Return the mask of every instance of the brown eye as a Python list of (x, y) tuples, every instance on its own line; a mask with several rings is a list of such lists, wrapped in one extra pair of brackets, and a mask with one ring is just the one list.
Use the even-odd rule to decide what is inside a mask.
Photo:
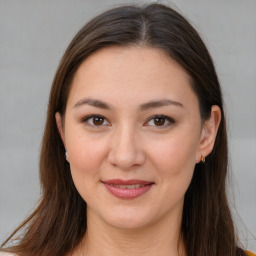
[(103, 116), (97, 115), (92, 115), (88, 116), (82, 120), (82, 122), (87, 124), (92, 127), (98, 127), (105, 126), (109, 126), (110, 124)]
[(147, 121), (145, 125), (148, 126), (161, 128), (165, 128), (170, 126), (175, 123), (174, 119), (168, 116), (162, 115), (157, 115), (153, 116)]
[(165, 124), (165, 118), (160, 117), (158, 118), (154, 118), (154, 124), (157, 126), (161, 126)]
[(98, 126), (103, 124), (104, 122), (104, 118), (100, 117), (94, 117), (93, 120), (92, 119), (94, 125)]

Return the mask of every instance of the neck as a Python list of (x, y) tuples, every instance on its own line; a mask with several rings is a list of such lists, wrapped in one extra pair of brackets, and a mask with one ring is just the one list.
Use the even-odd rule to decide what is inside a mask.
[(142, 256), (140, 255), (154, 256), (158, 255), (165, 256), (185, 256), (184, 243), (181, 234), (181, 217), (175, 221), (171, 220), (169, 216), (164, 217), (160, 222), (136, 229), (121, 229), (111, 226), (104, 222), (100, 221), (97, 216), (91, 215), (89, 211), (87, 218), (88, 221), (87, 232), (83, 242), (80, 246), (78, 255), (89, 256), (104, 256), (108, 255), (115, 256)]

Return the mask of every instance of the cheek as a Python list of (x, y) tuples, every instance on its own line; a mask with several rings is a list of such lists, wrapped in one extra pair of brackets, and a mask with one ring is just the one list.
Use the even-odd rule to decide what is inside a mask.
[(82, 127), (76, 128), (78, 127), (71, 127), (66, 130), (66, 145), (69, 155), (69, 160), (70, 164), (74, 166), (77, 169), (85, 172), (92, 169), (91, 167), (95, 166), (96, 164), (100, 162), (104, 155), (104, 140), (92, 136), (88, 136)]
[(101, 147), (94, 141), (86, 140), (82, 138), (77, 139), (79, 140), (73, 140), (69, 148), (69, 159), (71, 174), (76, 188), (79, 193), (83, 199), (88, 203), (91, 199), (91, 191), (95, 190), (95, 187), (98, 183), (100, 179), (100, 167), (103, 160), (103, 153)]
[(194, 170), (195, 164), (195, 160), (197, 149), (197, 141), (192, 139), (191, 140), (191, 136), (185, 137), (184, 134), (180, 135), (180, 136), (176, 134), (176, 136), (170, 137), (168, 139), (157, 142), (154, 143), (154, 147), (151, 147), (150, 156), (152, 162), (154, 163), (156, 170), (158, 169), (159, 179), (161, 179), (161, 183), (172, 186), (173, 190), (186, 190), (190, 183)]
[(193, 165), (195, 162), (195, 158), (197, 150), (197, 144), (196, 142), (191, 140), (191, 138), (187, 139), (183, 137), (180, 139), (177, 137), (170, 137), (170, 138), (158, 142), (154, 142), (154, 147), (151, 147), (150, 153), (158, 164), (164, 166), (180, 166), (188, 164)]
[(104, 144), (104, 140), (99, 139), (86, 135), (83, 129), (74, 129), (70, 128), (66, 130), (66, 146), (68, 151), (70, 167), (73, 180), (77, 189), (83, 198), (85, 198), (86, 191), (92, 189), (95, 183), (100, 180), (100, 167), (103, 162), (105, 157)]
[(162, 201), (162, 204), (167, 210), (176, 206), (178, 207), (182, 204), (184, 196), (190, 184), (194, 171), (195, 164), (194, 157), (190, 156), (194, 153), (194, 147), (190, 144), (182, 143), (178, 140), (173, 139), (168, 143), (159, 144), (155, 144), (153, 152), (151, 150), (151, 159), (157, 171), (157, 181), (161, 186), (161, 193), (159, 197)]

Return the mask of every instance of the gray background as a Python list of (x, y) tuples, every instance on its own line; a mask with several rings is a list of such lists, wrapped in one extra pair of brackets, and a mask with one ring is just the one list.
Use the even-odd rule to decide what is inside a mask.
[[(48, 96), (52, 80), (56, 69), (64, 50), (78, 29), (90, 18), (104, 10), (120, 3), (128, 3), (128, 1), (100, 0), (96, 1), (82, 0), (0, 0), (0, 242), (4, 239), (31, 211), (35, 207), (40, 194), (38, 175), (38, 158), (41, 138), (43, 131)], [(220, 0), (216, 1), (190, 0), (174, 0), (172, 6), (181, 11), (194, 25), (201, 34), (212, 54), (223, 88), (224, 97), (226, 102), (230, 143), (232, 175), (231, 180), (234, 185), (234, 193), (230, 192), (231, 204), (242, 241), (246, 240), (245, 245), (252, 250), (256, 251), (256, 242), (251, 233), (256, 234), (256, 99), (256, 0)], [(166, 0), (161, 3), (171, 3)]]

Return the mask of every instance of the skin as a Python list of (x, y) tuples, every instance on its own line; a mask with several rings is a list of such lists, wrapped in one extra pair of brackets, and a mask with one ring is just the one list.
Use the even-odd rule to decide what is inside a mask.
[[(191, 181), (195, 164), (200, 162), (202, 155), (206, 157), (212, 150), (221, 117), (220, 110), (217, 106), (213, 106), (210, 119), (203, 123), (200, 116), (198, 100), (190, 85), (188, 75), (182, 67), (166, 55), (162, 50), (146, 47), (114, 47), (103, 48), (87, 58), (79, 67), (74, 77), (67, 104), (64, 121), (59, 113), (56, 113), (56, 120), (59, 131), (68, 154), (67, 160), (70, 164), (71, 173), (76, 187), (81, 196), (88, 203), (87, 216), (88, 228), (84, 241), (73, 255), (142, 255), (186, 255), (180, 234), (184, 195)], [(128, 200), (117, 198), (108, 191), (102, 182), (111, 179), (137, 179), (155, 182), (148, 192), (136, 198)], [(146, 108), (145, 103), (171, 99), (177, 103), (165, 104)], [(101, 108), (102, 106), (92, 106), (88, 99), (101, 101), (108, 105), (109, 109)], [(99, 120), (87, 117), (92, 114), (105, 117)], [(170, 120), (164, 118), (156, 119), (155, 115), (166, 115)]]

